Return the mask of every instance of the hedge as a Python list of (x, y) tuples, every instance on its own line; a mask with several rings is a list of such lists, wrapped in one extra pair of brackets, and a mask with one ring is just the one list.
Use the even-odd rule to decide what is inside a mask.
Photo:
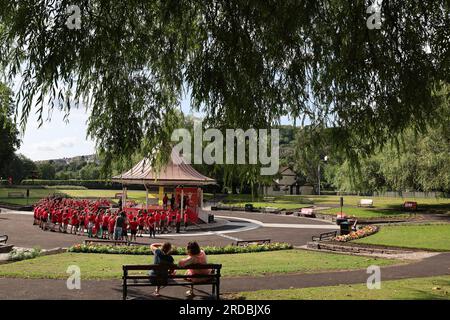
[[(149, 246), (121, 246), (85, 244), (80, 244), (72, 246), (68, 250), (68, 252), (81, 253), (91, 253), (114, 254), (146, 255), (151, 255), (153, 254)], [(206, 246), (202, 248), (206, 254), (211, 255), (225, 254), (248, 253), (268, 251), (286, 250), (294, 248), (291, 244), (285, 243), (272, 243), (268, 244), (243, 246), (236, 246), (230, 245), (223, 247)], [(186, 255), (186, 248), (182, 247), (172, 247), (172, 255)]]
[(26, 179), (21, 182), (22, 185), (27, 185), (34, 186), (32, 185), (47, 186), (79, 186), (91, 189), (113, 189), (122, 190), (122, 184), (109, 181), (101, 180), (47, 180), (39, 179)]

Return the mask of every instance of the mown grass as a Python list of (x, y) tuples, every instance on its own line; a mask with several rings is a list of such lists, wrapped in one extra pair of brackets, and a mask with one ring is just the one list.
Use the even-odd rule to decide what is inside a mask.
[(317, 287), (296, 289), (276, 290), (263, 290), (250, 292), (246, 292), (230, 295), (229, 298), (236, 299), (259, 300), (450, 300), (450, 276), (440, 276), (438, 277), (416, 278), (402, 280), (382, 281), (380, 289), (368, 289), (366, 284), (341, 285), (335, 286)]
[(394, 246), (435, 250), (444, 251), (450, 251), (450, 224), (429, 224), (425, 225), (412, 225), (382, 226), (379, 232), (371, 236), (353, 241), (353, 242), (368, 244), (390, 246)]
[[(222, 276), (262, 276), (270, 274), (301, 273), (307, 273), (337, 270), (362, 269), (374, 264), (379, 266), (403, 263), (402, 261), (389, 259), (371, 258), (356, 256), (324, 253), (301, 250), (288, 250), (282, 251), (220, 255), (208, 255), (208, 263), (223, 263)], [(153, 256), (118, 255), (112, 254), (64, 253), (56, 255), (45, 256), (4, 265), (0, 265), (0, 277), (67, 279), (66, 269), (71, 265), (76, 265), (80, 267), (82, 279), (120, 279), (122, 275), (122, 264), (152, 264)], [(174, 256), (176, 261), (180, 260), (183, 256)]]
[[(51, 188), (47, 189), (41, 188), (30, 188), (30, 197), (27, 202), (27, 198), (8, 198), (8, 192), (23, 192), (26, 196), (26, 188), (0, 188), (0, 202), (22, 205), (33, 204), (43, 198), (56, 193), (60, 194), (64, 194), (70, 197), (79, 198), (114, 198), (116, 193), (120, 193), (120, 190), (105, 190), (89, 189), (79, 190), (65, 189)], [(128, 190), (128, 198), (140, 202), (144, 203), (146, 195), (145, 191), (135, 190)], [(149, 198), (156, 198), (157, 194), (149, 194)]]

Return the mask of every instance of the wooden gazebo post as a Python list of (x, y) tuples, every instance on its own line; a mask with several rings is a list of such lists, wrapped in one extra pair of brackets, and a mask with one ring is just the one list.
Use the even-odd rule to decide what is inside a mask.
[(181, 211), (181, 215), (183, 222), (184, 220), (184, 213), (185, 215), (184, 210), (184, 188), (185, 187), (181, 186), (181, 199), (180, 203), (181, 209), (180, 207)]
[(144, 186), (146, 190), (146, 210), (148, 209), (149, 201), (149, 191), (147, 186), (144, 181)]

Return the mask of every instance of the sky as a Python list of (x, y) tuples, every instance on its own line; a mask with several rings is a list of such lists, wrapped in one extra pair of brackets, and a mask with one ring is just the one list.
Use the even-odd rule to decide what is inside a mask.
[[(33, 160), (33, 161), (55, 159), (93, 154), (95, 153), (95, 142), (86, 137), (88, 114), (84, 108), (72, 109), (68, 118), (68, 124), (63, 121), (64, 113), (58, 110), (54, 110), (50, 121), (45, 121), (39, 129), (38, 124), (38, 115), (31, 113), (26, 127), (25, 134), (21, 137), (22, 142), (18, 152)], [(189, 102), (190, 99), (188, 95), (181, 102), (181, 109), (186, 114), (192, 113)], [(281, 124), (293, 123), (286, 118), (281, 120)], [(201, 114), (195, 114), (195, 116), (201, 116)]]

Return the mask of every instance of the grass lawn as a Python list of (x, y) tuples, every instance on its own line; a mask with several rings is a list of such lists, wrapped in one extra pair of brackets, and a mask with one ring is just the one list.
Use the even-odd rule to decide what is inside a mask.
[[(262, 276), (266, 274), (287, 273), (308, 273), (332, 270), (361, 269), (373, 264), (381, 266), (403, 263), (399, 260), (371, 258), (357, 256), (323, 253), (300, 250), (288, 250), (268, 252), (222, 255), (210, 255), (207, 260), (211, 263), (223, 263), (222, 276)], [(10, 264), (0, 265), (0, 277), (35, 278), (67, 279), (66, 269), (71, 265), (79, 265), (83, 279), (120, 279), (122, 275), (122, 264), (152, 264), (153, 256), (103, 254), (69, 253), (55, 255), (44, 256), (33, 259), (20, 261)], [(182, 256), (174, 256), (176, 261), (180, 260)]]
[(371, 236), (353, 241), (357, 243), (373, 244), (377, 245), (394, 246), (413, 248), (429, 249), (434, 250), (450, 251), (450, 224), (431, 224), (427, 225), (409, 225), (387, 226), (382, 226), (379, 232)]
[[(387, 209), (369, 208), (347, 207), (343, 207), (342, 212), (349, 216), (354, 216), (358, 218), (375, 218), (396, 217), (400, 218), (407, 217), (411, 214), (402, 211)], [(331, 208), (333, 209), (321, 210), (320, 213), (325, 214), (336, 215), (340, 212), (340, 208)]]
[(261, 208), (270, 207), (280, 209), (284, 209), (291, 210), (309, 206), (312, 204), (301, 204), (284, 200), (277, 200), (274, 202), (261, 202), (263, 201), (257, 202), (234, 202), (230, 205), (240, 207), (245, 207), (245, 204), (250, 203), (256, 208)]
[[(28, 199), (28, 204), (33, 204), (42, 198), (55, 193), (60, 193), (71, 197), (80, 198), (114, 198), (116, 193), (120, 193), (120, 190), (104, 190), (90, 189), (72, 190), (52, 188), (47, 189), (39, 188), (30, 189), (30, 199)], [(8, 192), (22, 192), (26, 195), (26, 188), (0, 188), (0, 202), (23, 205), (27, 205), (27, 199), (23, 198), (8, 198)], [(128, 198), (144, 203), (145, 201), (145, 191), (137, 190), (128, 190)], [(156, 198), (157, 194), (149, 194), (149, 198)]]
[[(362, 218), (371, 218), (391, 216), (408, 216), (401, 209), (401, 205), (406, 201), (417, 201), (420, 208), (426, 212), (427, 209), (437, 209), (450, 212), (450, 199), (439, 198), (423, 199), (405, 198), (371, 197), (374, 201), (375, 208), (357, 208), (355, 207), (360, 199), (368, 197), (350, 196), (344, 196), (344, 202), (346, 206), (344, 210), (347, 214)], [(323, 206), (338, 206), (340, 197), (324, 195), (323, 196), (311, 195), (300, 196), (298, 195), (287, 195), (275, 197), (275, 202), (266, 202), (261, 198), (251, 201), (251, 195), (228, 195), (224, 204), (235, 206), (240, 206), (244, 207), (246, 203), (252, 203), (256, 208), (267, 207), (271, 207), (290, 210), (312, 205)], [(97, 190), (93, 189), (71, 190), (65, 189), (62, 185), (60, 190), (58, 187), (43, 189), (30, 189), (30, 197), (28, 204), (32, 204), (36, 202), (40, 199), (54, 193), (62, 193), (68, 196), (82, 198), (86, 197), (97, 198), (112, 198), (121, 190)], [(8, 198), (8, 192), (21, 192), (26, 193), (26, 188), (0, 188), (0, 202), (15, 204), (26, 205), (27, 199), (18, 199)], [(143, 203), (145, 202), (145, 191), (139, 191), (129, 190), (128, 195), (130, 199)], [(322, 213), (335, 214), (339, 211), (338, 207), (327, 210), (323, 210)], [(212, 194), (207, 194), (206, 199), (214, 200)], [(150, 197), (156, 198), (158, 194), (149, 194)]]
[(429, 300), (433, 299), (436, 300), (450, 300), (450, 276), (438, 276), (440, 277), (416, 278), (401, 280), (383, 281), (381, 284), (381, 289), (375, 289), (369, 290), (365, 284), (342, 285), (296, 289), (276, 290), (265, 290), (239, 293), (231, 296), (231, 298), (254, 300), (345, 300), (408, 300)]
[[(353, 215), (360, 218), (375, 218), (393, 216), (404, 217), (410, 215), (402, 210), (402, 206), (405, 201), (414, 201), (418, 202), (420, 213), (425, 213), (429, 209), (435, 209), (450, 212), (450, 199), (444, 198), (405, 198), (383, 197), (345, 196), (344, 196), (344, 202), (345, 206), (343, 211), (348, 215)], [(251, 203), (256, 207), (270, 207), (290, 209), (300, 208), (311, 205), (322, 206), (338, 206), (340, 201), (340, 196), (316, 195), (291, 195), (275, 196), (275, 202), (264, 202), (262, 198), (252, 200), (250, 195), (228, 195), (224, 204), (243, 207), (247, 203)], [(360, 208), (356, 207), (360, 199), (369, 198), (374, 199), (374, 208)], [(321, 213), (328, 214), (335, 214), (340, 211), (339, 207), (326, 210), (322, 210)]]

